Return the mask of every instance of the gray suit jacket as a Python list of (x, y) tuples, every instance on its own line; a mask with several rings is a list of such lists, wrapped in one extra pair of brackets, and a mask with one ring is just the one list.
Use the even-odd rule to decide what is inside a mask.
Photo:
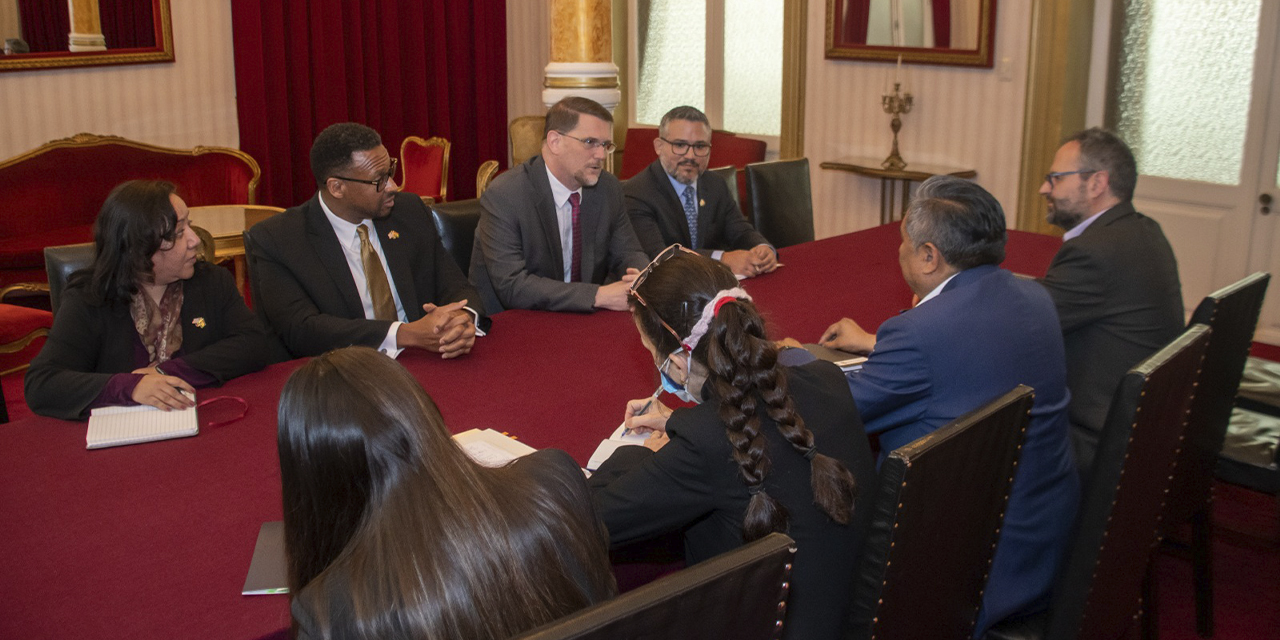
[[(627, 181), (623, 187), (629, 217), (644, 251), (652, 257), (676, 242), (693, 249), (683, 206), (660, 162), (656, 160), (644, 170)], [(698, 251), (709, 256), (713, 250), (738, 250), (749, 249), (768, 242), (747, 220), (738, 207), (725, 182), (716, 175), (704, 172), (697, 180), (698, 210)]]
[(489, 314), (508, 308), (588, 312), (593, 310), (595, 295), (599, 285), (618, 279), (628, 267), (640, 269), (648, 263), (625, 212), (620, 183), (612, 174), (602, 173), (596, 186), (583, 189), (579, 217), (583, 241), (582, 254), (582, 282), (563, 282), (564, 262), (557, 219), (545, 163), (539, 155), (497, 177), (481, 198), (482, 211), (475, 238), (469, 276)]
[(1176, 258), (1158, 223), (1135, 211), (1131, 203), (1120, 203), (1094, 221), (1081, 235), (1064, 243), (1054, 258), (1043, 281), (1055, 304), (1063, 330), (1067, 364), (1067, 384), (1072, 395), (1069, 413), (1078, 466), (1084, 471), (1091, 466), (1099, 435), (1120, 380), (1129, 369), (1177, 337), (1185, 327), (1184, 312)]

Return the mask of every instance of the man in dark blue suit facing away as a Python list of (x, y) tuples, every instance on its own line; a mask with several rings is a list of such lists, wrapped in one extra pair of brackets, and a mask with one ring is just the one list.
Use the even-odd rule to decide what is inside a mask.
[(1064, 347), (1053, 302), (1040, 285), (1001, 269), (1006, 239), (1005, 219), (999, 203), (977, 183), (939, 175), (922, 183), (903, 223), (899, 259), (905, 280), (920, 301), (912, 308), (884, 322), (872, 336), (847, 317), (832, 325), (821, 338), (823, 346), (871, 353), (861, 370), (849, 374), (849, 384), (868, 433), (879, 434), (882, 455), (937, 429), (1022, 383), (1035, 389), (1034, 405), (978, 621), (977, 637), (999, 620), (1045, 608), (1078, 506), (1080, 486), (1070, 449)]

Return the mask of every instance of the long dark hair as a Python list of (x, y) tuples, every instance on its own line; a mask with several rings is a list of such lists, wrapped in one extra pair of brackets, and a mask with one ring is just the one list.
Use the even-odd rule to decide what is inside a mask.
[[(293, 374), (283, 389), (278, 411), (278, 439), (290, 591), (295, 594), (310, 583), (317, 582), (316, 620), (321, 629), (344, 628), (359, 630), (360, 637), (386, 637), (410, 631), (416, 637), (505, 638), (609, 597), (616, 590), (607, 555), (607, 531), (594, 515), (583, 479), (576, 474), (538, 484), (526, 482), (509, 467), (490, 469), (478, 466), (453, 442), (433, 401), (401, 365), (371, 349), (355, 346), (316, 357)], [(351, 606), (331, 609), (324, 582), (339, 565), (349, 580), (338, 587)]]
[(116, 186), (107, 197), (94, 224), (95, 258), (91, 266), (72, 275), (68, 286), (87, 286), (88, 298), (96, 304), (128, 303), (141, 287), (153, 279), (152, 257), (164, 244), (175, 242), (177, 218), (170, 196), (175, 192), (175, 186), (170, 182), (149, 180), (132, 180)]
[[(785, 506), (764, 491), (763, 483), (770, 470), (770, 452), (761, 429), (760, 413), (769, 416), (795, 452), (789, 455), (804, 455), (814, 450), (815, 440), (795, 408), (783, 367), (778, 364), (776, 348), (766, 335), (765, 324), (754, 304), (743, 299), (723, 305), (711, 320), (707, 332), (690, 356), (707, 369), (707, 381), (714, 395), (742, 479), (752, 494), (743, 520), (743, 537), (747, 541), (787, 529), (788, 515)], [(735, 277), (725, 265), (702, 256), (681, 252), (653, 268), (638, 290), (645, 303), (631, 299), (631, 310), (643, 332), (661, 353), (670, 353), (681, 347), (676, 338), (661, 325), (664, 319), (684, 340), (717, 292), (739, 286)], [(848, 524), (853, 506), (856, 480), (841, 461), (815, 452), (810, 462), (811, 486), (815, 504), (837, 523)]]

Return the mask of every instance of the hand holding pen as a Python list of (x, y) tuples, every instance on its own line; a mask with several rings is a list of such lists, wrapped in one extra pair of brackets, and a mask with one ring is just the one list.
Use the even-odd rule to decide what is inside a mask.
[(651, 396), (647, 398), (636, 399), (628, 401), (624, 418), (624, 425), (627, 432), (665, 431), (666, 422), (672, 410), (656, 398), (663, 392), (660, 385)]

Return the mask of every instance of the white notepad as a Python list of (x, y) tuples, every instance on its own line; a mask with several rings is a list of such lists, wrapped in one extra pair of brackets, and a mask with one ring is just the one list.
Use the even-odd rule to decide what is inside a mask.
[(631, 445), (643, 445), (650, 435), (649, 433), (628, 432), (623, 424), (618, 427), (608, 439), (602, 441), (593, 454), (588, 462), (586, 469), (593, 472), (597, 470), (619, 447)]
[[(194, 436), (198, 434), (198, 424), (195, 406), (182, 410), (162, 411), (149, 405), (103, 407), (91, 410), (86, 437), (87, 449), (95, 449), (148, 442), (167, 439)], [(194, 395), (183, 393), (194, 400)]]
[(480, 465), (488, 467), (500, 467), (522, 456), (535, 452), (535, 449), (492, 429), (473, 429), (453, 435), (453, 438), (468, 455)]

